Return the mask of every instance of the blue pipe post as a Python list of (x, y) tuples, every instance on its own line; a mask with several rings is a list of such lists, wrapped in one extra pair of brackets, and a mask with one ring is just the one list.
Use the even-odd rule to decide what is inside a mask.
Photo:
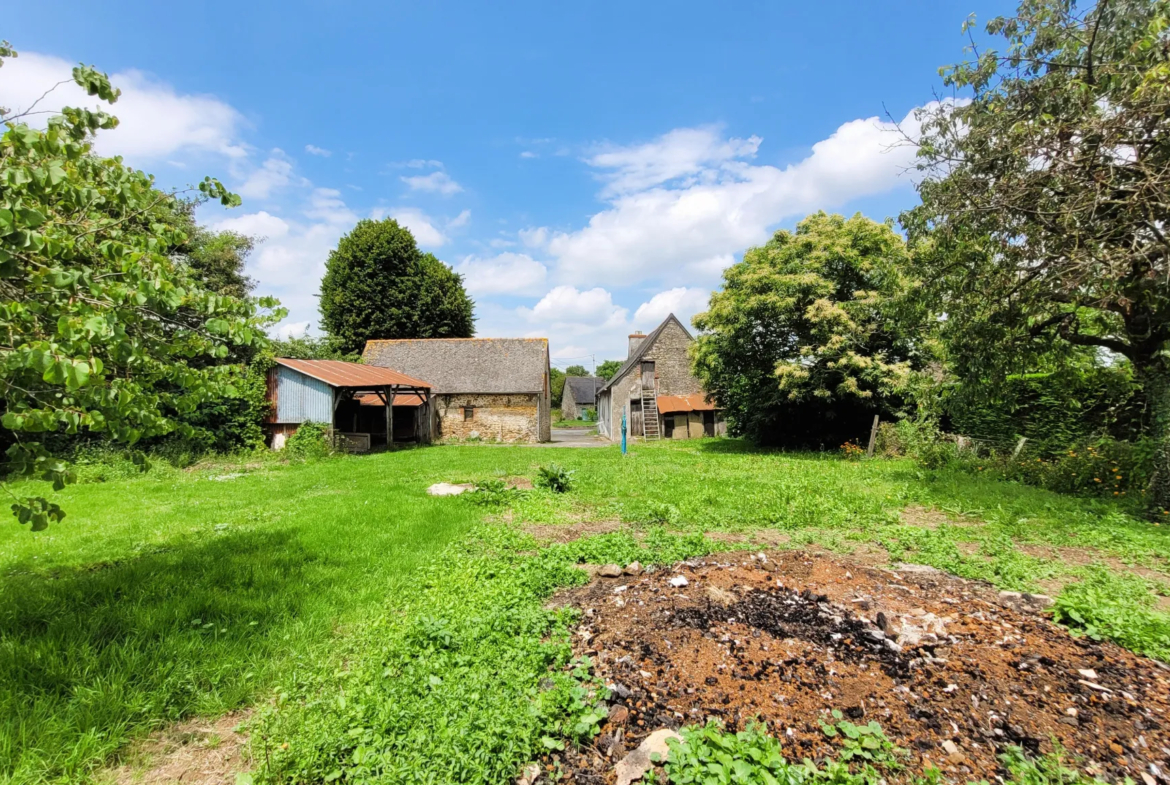
[(623, 405), (623, 409), (621, 421), (621, 451), (623, 456), (627, 454), (627, 422), (626, 417), (627, 407)]

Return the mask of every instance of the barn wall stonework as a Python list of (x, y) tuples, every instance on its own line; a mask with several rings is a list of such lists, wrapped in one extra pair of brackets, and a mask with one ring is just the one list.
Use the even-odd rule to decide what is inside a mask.
[[(551, 416), (546, 396), (534, 394), (450, 394), (434, 396), (435, 414), (437, 421), (437, 437), (443, 441), (465, 441), (471, 439), (501, 442), (528, 442), (547, 441), (550, 437)], [(472, 407), (471, 419), (466, 418), (465, 407)]]
[[(683, 396), (703, 392), (700, 382), (691, 372), (687, 350), (691, 340), (682, 327), (671, 320), (664, 328), (647, 350), (642, 359), (654, 361), (657, 385), (657, 395)], [(628, 405), (631, 396), (640, 397), (641, 374), (640, 367), (635, 366), (612, 386), (612, 403), (610, 415), (611, 438), (620, 439), (622, 408)]]

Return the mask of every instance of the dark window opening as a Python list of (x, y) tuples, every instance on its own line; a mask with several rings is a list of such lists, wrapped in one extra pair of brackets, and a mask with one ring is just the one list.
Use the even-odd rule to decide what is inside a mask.
[(673, 435), (675, 424), (675, 419), (674, 415), (664, 415), (663, 421), (664, 423), (664, 438), (668, 439), (673, 437)]
[(715, 412), (711, 411), (703, 411), (703, 421), (704, 435), (713, 437), (715, 434)]
[(474, 407), (470, 406), (464, 406), (463, 411), (464, 421), (470, 421), (474, 419)]

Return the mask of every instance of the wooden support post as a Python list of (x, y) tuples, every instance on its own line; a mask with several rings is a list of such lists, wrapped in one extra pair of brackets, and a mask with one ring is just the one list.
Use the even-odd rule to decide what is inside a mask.
[(392, 445), (393, 437), (393, 395), (392, 388), (388, 386), (384, 390), (384, 397), (386, 408), (386, 444), (388, 449)]
[(878, 431), (880, 418), (879, 415), (875, 415), (868, 444), (867, 453), (867, 457), (873, 457), (876, 444), (876, 439)]

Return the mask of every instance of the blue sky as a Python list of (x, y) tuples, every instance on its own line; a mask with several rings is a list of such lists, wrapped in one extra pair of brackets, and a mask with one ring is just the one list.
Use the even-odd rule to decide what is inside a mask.
[[(414, 230), (419, 243), (462, 273), (477, 304), (477, 333), (486, 336), (548, 336), (557, 365), (624, 357), (627, 332), (651, 329), (672, 309), (685, 320), (701, 309), (724, 268), (771, 234), (818, 208), (885, 219), (915, 202), (907, 148), (898, 146), (890, 117), (913, 131), (913, 110), (938, 97), (938, 66), (964, 58), (960, 24), (972, 12), (982, 20), (1013, 10), (1008, 2), (917, 0), (850, 2), (814, 3), (310, 3), (53, 3), (51, 25), (44, 6), (25, 3), (6, 10), (4, 31), (22, 56), (0, 68), (0, 105), (24, 107), (83, 60), (111, 73), (125, 95), (114, 108), (123, 125), (99, 140), (99, 147), (157, 175), (161, 184), (175, 188), (212, 173), (244, 196), (241, 209), (205, 208), (202, 221), (266, 238), (249, 264), (260, 293), (277, 295), (291, 311), (282, 333), (312, 330), (317, 318), (315, 296), (326, 257), (338, 238), (360, 218), (394, 216)], [(48, 99), (58, 105), (82, 101), (65, 86)]]

